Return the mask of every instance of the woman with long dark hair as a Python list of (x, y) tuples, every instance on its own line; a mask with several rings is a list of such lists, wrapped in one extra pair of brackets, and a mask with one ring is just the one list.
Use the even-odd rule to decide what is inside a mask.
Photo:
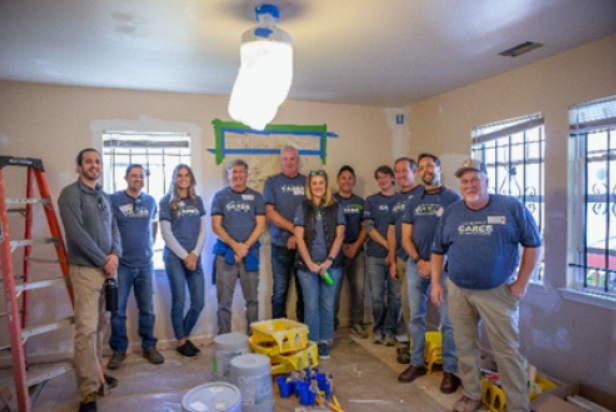
[[(163, 257), (172, 295), (171, 319), (177, 343), (176, 351), (184, 356), (193, 357), (200, 351), (188, 338), (197, 321), (204, 307), (205, 295), (204, 275), (199, 257), (205, 241), (205, 210), (202, 198), (195, 193), (195, 177), (190, 167), (184, 164), (179, 164), (174, 170), (170, 190), (160, 201), (160, 214), (161, 232), (166, 245), (164, 250)], [(190, 308), (184, 317), (185, 291), (186, 283), (190, 294)]]
[(333, 341), (334, 327), (334, 308), (337, 285), (342, 275), (342, 256), (340, 252), (345, 230), (345, 220), (342, 209), (339, 204), (333, 197), (329, 188), (327, 174), (322, 170), (309, 172), (306, 187), (306, 198), (297, 208), (294, 222), (298, 253), (296, 257), (296, 266), (298, 270), (298, 276), (304, 295), (304, 320), (309, 329), (308, 339), (318, 343), (318, 352), (321, 359), (329, 359), (329, 343)]

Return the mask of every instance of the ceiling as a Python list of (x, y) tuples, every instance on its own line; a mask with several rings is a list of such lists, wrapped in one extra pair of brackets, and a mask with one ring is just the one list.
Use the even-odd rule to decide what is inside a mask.
[[(399, 107), (512, 70), (609, 35), (616, 32), (616, 0), (269, 0), (280, 7), (281, 19), (279, 26), (292, 36), (294, 44), (294, 79), (289, 98), (298, 100)], [(114, 88), (229, 95), (239, 67), (240, 34), (256, 24), (253, 7), (264, 1), (233, 0), (1, 0), (0, 5), (0, 79), (57, 84)], [(526, 41), (540, 42), (546, 46), (519, 57), (502, 57), (497, 53)]]

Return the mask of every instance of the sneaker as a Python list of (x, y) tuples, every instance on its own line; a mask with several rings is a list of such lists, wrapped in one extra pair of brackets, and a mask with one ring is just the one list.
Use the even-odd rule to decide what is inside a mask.
[(126, 354), (124, 353), (113, 353), (113, 354), (109, 361), (106, 367), (110, 370), (115, 370), (119, 369), (122, 363), (126, 358)]
[(373, 335), (372, 342), (374, 344), (382, 344), (384, 339), (383, 334), (378, 333), (374, 333)]
[(99, 391), (95, 392), (95, 395), (102, 397), (106, 396), (110, 394), (110, 389), (118, 386), (118, 379), (106, 374), (104, 374), (104, 376), (105, 382), (100, 385), (98, 390)]
[(406, 344), (402, 346), (397, 348), (396, 351), (397, 355), (400, 355), (409, 354), (411, 349), (410, 346), (410, 342), (407, 342)]
[(196, 354), (200, 352), (200, 349), (196, 346), (189, 340), (187, 340), (186, 343), (192, 350)]
[(189, 346), (188, 342), (183, 345), (176, 348), (176, 351), (183, 356), (188, 357), (195, 357), (197, 353)]
[(357, 335), (360, 339), (364, 339), (368, 337), (368, 335), (366, 331), (361, 324), (354, 324), (349, 327), (351, 334)]
[(411, 358), (411, 354), (408, 352), (404, 352), (406, 353), (398, 354), (396, 358), (396, 359), (399, 364), (402, 364), (406, 365), (410, 364)]
[(330, 355), (329, 350), (327, 343), (323, 342), (322, 342), (318, 344), (318, 351), (319, 359), (325, 360), (330, 359)]
[(143, 354), (144, 358), (146, 358), (151, 364), (155, 364), (156, 365), (164, 363), (164, 358), (162, 354), (154, 347), (153, 347), (146, 349)]
[(396, 342), (394, 335), (386, 335), (384, 340), (384, 344), (387, 346), (395, 346)]
[(479, 409), (481, 405), (481, 401), (471, 399), (465, 395), (456, 402), (453, 407), (453, 412), (473, 412)]
[(79, 412), (96, 412), (97, 410), (96, 401), (96, 397), (94, 393), (90, 393), (82, 397), (81, 401), (80, 402)]

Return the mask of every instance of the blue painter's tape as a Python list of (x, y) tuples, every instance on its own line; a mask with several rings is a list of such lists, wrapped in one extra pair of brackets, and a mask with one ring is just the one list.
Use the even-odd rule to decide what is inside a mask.
[(331, 132), (327, 132), (327, 137), (332, 138), (338, 138), (339, 136), (335, 133)]
[(269, 135), (273, 134), (300, 135), (314, 136), (321, 137), (322, 133), (321, 132), (305, 131), (296, 131), (292, 132), (286, 131), (269, 131), (265, 130), (263, 131), (259, 131), (247, 129), (223, 128), (221, 130), (223, 134), (227, 132), (230, 132), (238, 134), (254, 134)]
[(258, 37), (266, 38), (266, 39), (270, 37), (270, 36), (273, 32), (272, 30), (268, 28), (258, 27), (254, 30), (254, 35)]

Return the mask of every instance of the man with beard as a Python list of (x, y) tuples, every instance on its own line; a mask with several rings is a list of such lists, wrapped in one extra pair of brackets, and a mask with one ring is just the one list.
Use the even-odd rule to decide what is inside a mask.
[[(443, 187), (440, 182), (441, 170), (440, 160), (435, 155), (424, 153), (418, 157), (418, 173), (424, 185), (423, 195), (415, 197), (408, 202), (404, 213), (402, 233), (402, 245), (409, 257), (407, 267), (407, 286), (410, 309), (409, 328), (413, 344), (409, 367), (399, 375), (398, 380), (404, 383), (411, 382), (426, 373), (424, 357), (425, 348), (426, 310), (426, 303), (429, 290), (432, 269), (430, 259), (434, 233), (440, 217), (450, 204), (460, 201), (461, 197), (456, 193)], [(444, 291), (444, 301), (439, 308), (442, 337), (443, 378), (440, 387), (441, 392), (448, 394), (456, 391), (461, 381), (452, 373), (457, 372), (457, 365), (453, 332), (449, 319), (447, 308), (447, 295)], [(442, 272), (441, 285), (447, 280), (447, 272)]]
[[(480, 407), (482, 395), (479, 359), (479, 320), (483, 325), (498, 367), (499, 379), (507, 400), (507, 411), (512, 412), (529, 412), (529, 403), (524, 358), (520, 353), (519, 324), (519, 300), (523, 298), (530, 278), (541, 256), (541, 237), (530, 211), (515, 197), (488, 193), (486, 165), (474, 159), (466, 159), (454, 174), (459, 178), (460, 188), (464, 201), (453, 204), (443, 214), (436, 229), (431, 258), (432, 264), (431, 299), (437, 307), (445, 302), (445, 293), (441, 283), (445, 258), (447, 253), (449, 277), (446, 282), (450, 318), (454, 333), (460, 375), (464, 389), (464, 396), (454, 404), (454, 412), (473, 412)], [(520, 259), (520, 244), (523, 251)]]
[(110, 321), (105, 312), (103, 285), (106, 278), (114, 278), (121, 253), (121, 241), (117, 225), (113, 216), (110, 199), (97, 182), (102, 170), (101, 154), (95, 149), (89, 148), (81, 151), (76, 160), (79, 177), (77, 181), (65, 187), (61, 192), (58, 203), (65, 231), (68, 258), (70, 266), (70, 278), (74, 293), (74, 312), (75, 326), (74, 349), (74, 364), (78, 389), (81, 395), (80, 412), (96, 412), (96, 395), (105, 393), (107, 384), (110, 388), (117, 386), (118, 380), (107, 375), (101, 376), (101, 364), (104, 336)]

